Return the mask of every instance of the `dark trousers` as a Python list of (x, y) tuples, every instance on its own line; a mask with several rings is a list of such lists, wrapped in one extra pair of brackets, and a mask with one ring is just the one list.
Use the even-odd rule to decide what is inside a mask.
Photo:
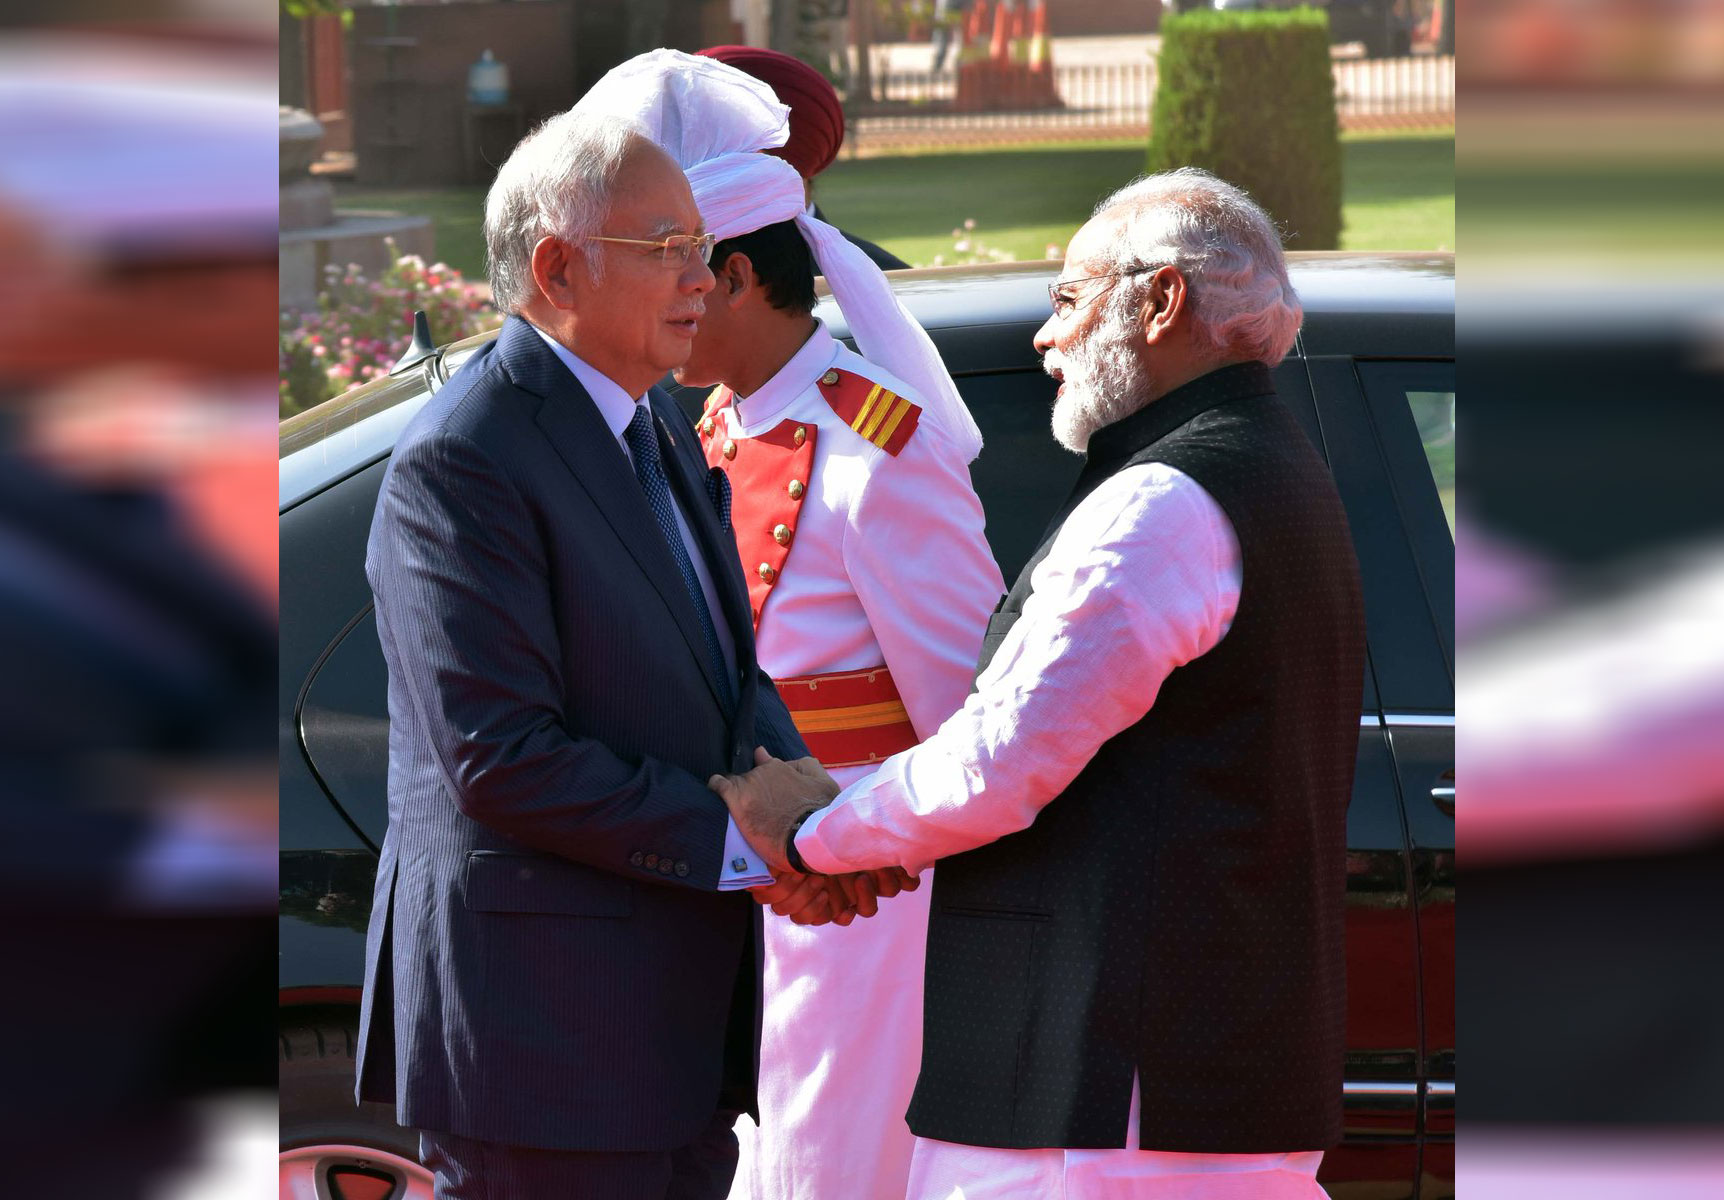
[(706, 1130), (691, 1144), (668, 1152), (593, 1152), (548, 1150), (468, 1139), (445, 1133), (420, 1133), (420, 1158), (435, 1177), (434, 1200), (724, 1200), (738, 1162), (738, 1144), (732, 1128), (738, 1113), (734, 1110), (719, 1110)]

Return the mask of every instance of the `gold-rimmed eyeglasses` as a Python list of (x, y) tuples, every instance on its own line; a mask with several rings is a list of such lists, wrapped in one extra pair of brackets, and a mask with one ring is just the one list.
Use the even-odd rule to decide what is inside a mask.
[(697, 253), (703, 263), (709, 263), (717, 239), (714, 234), (708, 233), (703, 235), (674, 234), (658, 240), (650, 240), (607, 236), (591, 235), (586, 239), (592, 241), (646, 246), (656, 248), (661, 252), (662, 262), (667, 267), (680, 267), (687, 264), (693, 254)]
[(1053, 314), (1062, 319), (1068, 316), (1080, 305), (1075, 297), (1061, 293), (1080, 283), (1157, 271), (1167, 263), (1141, 266), (1122, 271), (1093, 276), (1062, 280), (1056, 280), (1047, 287)]

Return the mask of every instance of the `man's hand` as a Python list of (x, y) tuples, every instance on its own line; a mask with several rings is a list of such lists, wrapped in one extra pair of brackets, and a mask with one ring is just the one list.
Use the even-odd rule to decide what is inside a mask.
[(846, 903), (827, 876), (785, 873), (774, 884), (748, 889), (756, 901), (797, 924), (811, 926), (835, 922), (847, 925), (854, 917), (854, 911), (844, 911), (841, 906)]
[(919, 879), (909, 874), (898, 866), (876, 870), (859, 872), (832, 877), (849, 906), (859, 915), (865, 918), (875, 916), (878, 910), (878, 899), (894, 897), (902, 891), (911, 891), (919, 887)]
[(879, 898), (889, 898), (919, 887), (919, 879), (895, 867), (836, 876), (783, 874), (775, 884), (749, 889), (756, 901), (797, 924), (810, 926), (832, 923), (847, 927), (858, 915), (865, 918), (877, 915)]
[(776, 876), (794, 872), (786, 857), (786, 839), (791, 828), (803, 816), (825, 806), (841, 790), (813, 757), (787, 763), (772, 757), (764, 748), (757, 748), (755, 755), (756, 767), (744, 776), (713, 775), (707, 784), (723, 799), (744, 838), (767, 863)]

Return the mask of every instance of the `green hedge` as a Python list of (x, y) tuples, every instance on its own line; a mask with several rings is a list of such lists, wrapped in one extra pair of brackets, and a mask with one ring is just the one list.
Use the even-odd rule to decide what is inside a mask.
[(1341, 226), (1341, 157), (1326, 12), (1301, 9), (1249, 12), (1200, 11), (1164, 17), (1157, 89), (1147, 164), (1151, 173), (1196, 165), (1246, 190), (1275, 220), (1290, 250), (1332, 249), (1338, 246)]

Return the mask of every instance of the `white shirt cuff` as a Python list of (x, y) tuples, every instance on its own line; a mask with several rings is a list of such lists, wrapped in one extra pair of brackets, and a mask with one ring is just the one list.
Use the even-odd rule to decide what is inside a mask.
[(830, 852), (818, 835), (819, 825), (836, 807), (842, 795), (806, 819), (798, 831), (794, 840), (798, 852), (809, 869), (824, 874), (845, 873), (849, 869)]
[(771, 884), (776, 881), (763, 862), (740, 832), (733, 818), (728, 817), (724, 849), (724, 864), (718, 883), (718, 891), (730, 891)]

